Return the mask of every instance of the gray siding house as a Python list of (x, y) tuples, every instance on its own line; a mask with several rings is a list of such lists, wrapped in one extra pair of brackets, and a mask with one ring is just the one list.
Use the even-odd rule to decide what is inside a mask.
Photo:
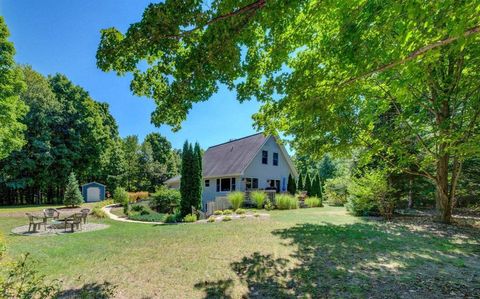
[[(203, 159), (203, 180), (202, 207), (206, 210), (207, 203), (215, 200), (216, 197), (222, 197), (233, 191), (240, 191), (274, 189), (278, 192), (285, 192), (287, 188), (287, 184), (289, 173), (294, 177), (298, 177), (297, 172), (284, 146), (278, 143), (275, 137), (271, 136), (264, 136), (262, 132), (253, 135), (231, 141), (210, 147), (204, 154)], [(171, 188), (179, 188), (180, 182), (180, 175), (166, 181), (165, 184)]]

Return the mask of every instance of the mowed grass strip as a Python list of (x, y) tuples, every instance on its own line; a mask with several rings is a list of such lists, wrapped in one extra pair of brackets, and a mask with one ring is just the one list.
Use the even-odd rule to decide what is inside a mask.
[[(423, 230), (413, 231), (410, 226), (352, 217), (341, 206), (281, 211), (269, 211), (271, 217), (267, 219), (245, 219), (228, 222), (196, 224), (160, 225), (125, 223), (108, 220), (93, 220), (109, 224), (110, 228), (95, 232), (46, 237), (7, 236), (9, 259), (29, 251), (38, 262), (38, 269), (50, 279), (63, 279), (65, 289), (76, 289), (87, 283), (101, 284), (107, 281), (117, 286), (117, 296), (131, 298), (145, 297), (176, 298), (231, 297), (320, 297), (324, 296), (348, 298), (370, 296), (382, 299), (389, 291), (393, 297), (403, 294), (414, 294), (426, 298), (445, 297), (452, 292), (457, 295), (480, 294), (478, 277), (474, 274), (480, 272), (477, 235), (468, 235), (468, 239), (455, 236), (442, 237)], [(0, 216), (0, 229), (7, 234), (14, 226), (27, 223), (23, 217), (4, 217)]]

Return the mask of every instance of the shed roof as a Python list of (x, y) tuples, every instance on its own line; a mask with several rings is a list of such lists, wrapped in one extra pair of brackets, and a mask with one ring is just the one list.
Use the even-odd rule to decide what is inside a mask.
[(88, 182), (90, 183), (86, 183), (81, 186), (84, 187), (82, 186), (92, 185), (100, 185), (105, 187), (105, 185), (97, 182)]

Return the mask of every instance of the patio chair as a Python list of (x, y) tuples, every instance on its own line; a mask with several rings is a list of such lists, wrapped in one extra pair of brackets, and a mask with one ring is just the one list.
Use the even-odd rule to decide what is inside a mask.
[(43, 224), (46, 229), (46, 218), (33, 215), (29, 213), (26, 213), (27, 218), (28, 216), (29, 222), (28, 232), (32, 232), (32, 227), (34, 233), (41, 228), (41, 224), (42, 226)]
[(86, 224), (88, 215), (90, 214), (90, 209), (86, 208), (83, 209), (82, 210), (81, 208), (80, 213), (82, 213), (82, 215), (83, 223)]
[(47, 208), (43, 210), (43, 212), (46, 218), (51, 218), (55, 220), (58, 220), (60, 216), (60, 212), (56, 209), (52, 208)]
[(82, 230), (82, 222), (83, 214), (81, 213), (75, 213), (70, 217), (65, 219), (65, 230), (66, 232), (68, 226), (69, 228), (70, 226), (71, 232), (74, 232), (74, 228)]

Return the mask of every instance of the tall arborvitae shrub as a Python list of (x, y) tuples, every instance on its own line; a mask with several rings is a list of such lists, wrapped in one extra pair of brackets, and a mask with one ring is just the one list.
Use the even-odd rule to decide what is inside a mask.
[(306, 177), (305, 179), (305, 183), (304, 190), (307, 191), (308, 196), (312, 196), (312, 182), (309, 174), (308, 173), (304, 176)]
[(191, 185), (192, 171), (191, 162), (192, 154), (191, 147), (186, 140), (183, 147), (182, 155), (181, 176), (180, 188), (181, 198), (180, 206), (181, 212), (182, 217), (187, 215), (191, 213), (190, 201), (191, 195)]
[(305, 191), (303, 177), (301, 172), (298, 179), (297, 189), (301, 191)]
[(69, 175), (66, 189), (64, 195), (64, 202), (63, 200), (64, 205), (73, 207), (81, 204), (84, 202), (82, 194), (81, 194), (78, 182), (74, 173), (73, 172)]
[(287, 188), (287, 190), (290, 194), (295, 195), (296, 193), (296, 186), (295, 179), (291, 176), (293, 175), (289, 174)]
[(316, 174), (313, 180), (312, 185), (312, 196), (317, 196), (315, 197), (321, 198), (322, 194), (321, 187), (321, 183), (320, 178), (318, 174)]
[(193, 187), (192, 200), (191, 205), (197, 208), (197, 209), (201, 209), (202, 186), (202, 153), (200, 147), (198, 143), (195, 143), (193, 154), (194, 170), (193, 182)]

